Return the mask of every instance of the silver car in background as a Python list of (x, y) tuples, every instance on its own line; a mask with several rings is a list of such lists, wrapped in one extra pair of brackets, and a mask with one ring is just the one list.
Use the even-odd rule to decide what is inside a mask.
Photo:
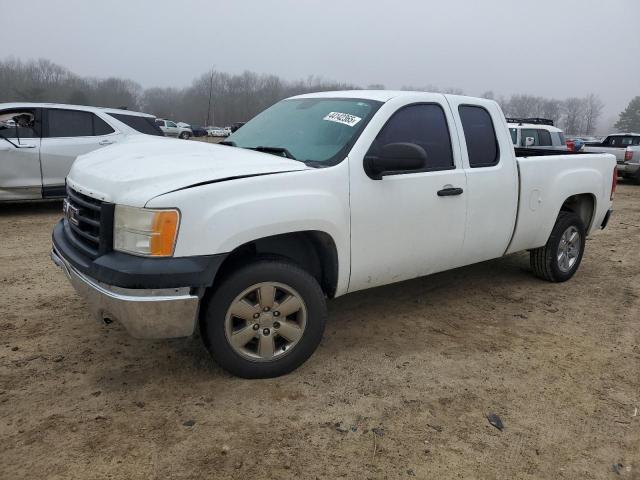
[(155, 125), (155, 116), (126, 110), (48, 103), (2, 103), (0, 107), (0, 201), (30, 200), (63, 197), (65, 193), (65, 179), (77, 156), (120, 142), (131, 136), (148, 135), (163, 136), (162, 131)]

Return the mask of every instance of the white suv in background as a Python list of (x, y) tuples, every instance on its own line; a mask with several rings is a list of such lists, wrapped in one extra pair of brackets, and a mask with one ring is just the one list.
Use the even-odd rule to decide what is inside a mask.
[(156, 126), (152, 115), (124, 110), (48, 103), (0, 103), (0, 201), (52, 198), (65, 196), (65, 179), (76, 157), (109, 145), (120, 142), (129, 137), (144, 134), (162, 136), (161, 130)]
[(540, 118), (525, 118), (521, 119), (515, 118), (506, 118), (512, 141), (515, 147), (565, 150), (567, 149), (563, 131), (553, 125), (553, 121)]
[(194, 135), (189, 125), (177, 123), (169, 120), (160, 119), (156, 119), (156, 123), (165, 135), (171, 137), (175, 137), (183, 139), (188, 139)]

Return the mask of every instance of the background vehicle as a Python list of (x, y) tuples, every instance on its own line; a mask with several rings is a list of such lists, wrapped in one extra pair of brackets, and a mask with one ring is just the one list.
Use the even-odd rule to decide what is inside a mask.
[[(110, 145), (120, 142), (129, 137), (143, 134), (161, 136), (162, 132), (156, 126), (152, 115), (124, 110), (60, 104), (38, 103), (6, 103), (0, 105), (0, 201), (13, 200), (25, 200), (60, 197), (65, 195), (65, 178), (77, 156)], [(23, 125), (16, 127), (15, 117), (29, 118)]]
[(524, 119), (506, 118), (508, 126), (514, 146), (526, 148), (530, 147), (535, 148), (561, 150), (566, 150), (565, 138), (562, 130), (554, 126), (552, 120), (537, 118), (528, 118)]
[[(325, 299), (474, 263), (529, 249), (534, 274), (553, 283), (569, 280), (580, 266), (587, 235), (607, 225), (615, 188), (615, 159), (609, 154), (583, 154), (514, 147), (504, 117), (496, 101), (444, 94), (363, 90), (302, 95), (275, 104), (230, 136), (226, 144), (138, 142), (85, 156), (75, 164), (67, 180), (69, 215), (54, 228), (52, 256), (99, 319), (118, 319), (134, 337), (186, 337), (199, 327), (213, 357), (226, 369), (242, 377), (270, 377), (287, 373), (303, 363), (320, 343), (326, 318)], [(91, 211), (100, 211), (100, 224), (82, 222)], [(141, 165), (134, 175), (125, 168), (133, 155)], [(108, 203), (93, 192), (102, 192)], [(104, 235), (113, 224), (113, 235)]]
[(237, 123), (233, 123), (229, 128), (230, 129), (232, 133), (239, 129), (244, 125), (247, 123), (245, 122), (235, 122)]
[(228, 131), (224, 128), (220, 127), (210, 127), (207, 131), (208, 136), (217, 137), (225, 137), (229, 135)]
[(595, 145), (600, 144), (603, 140), (603, 138), (592, 136), (579, 136), (575, 137), (570, 137), (573, 139), (577, 139), (581, 140), (584, 144), (585, 145)]
[(599, 144), (585, 146), (583, 149), (586, 152), (599, 152), (608, 153), (615, 155), (618, 167), (619, 174), (624, 178), (640, 184), (640, 133), (619, 133), (609, 135)]
[(172, 121), (168, 120), (160, 119), (156, 119), (156, 123), (163, 132), (165, 136), (174, 137), (184, 139), (190, 138), (194, 134), (189, 126), (181, 126)]
[(201, 126), (191, 125), (190, 127), (192, 131), (194, 137), (200, 137), (207, 136), (208, 134), (207, 130), (203, 127)]

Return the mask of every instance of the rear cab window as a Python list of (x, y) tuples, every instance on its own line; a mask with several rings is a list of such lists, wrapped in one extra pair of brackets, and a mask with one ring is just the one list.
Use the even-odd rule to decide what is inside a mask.
[[(499, 150), (498, 143), (493, 122), (489, 113), (484, 107), (473, 105), (460, 105), (458, 109), (463, 127), (468, 154), (470, 168), (478, 168), (496, 166), (499, 162)], [(522, 133), (523, 139), (525, 130)]]

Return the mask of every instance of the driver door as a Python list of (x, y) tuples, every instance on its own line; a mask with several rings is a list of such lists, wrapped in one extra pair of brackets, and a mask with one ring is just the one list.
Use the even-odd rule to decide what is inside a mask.
[[(442, 95), (423, 94), (418, 98), (423, 101), (396, 106), (369, 146), (365, 156), (376, 155), (386, 145), (397, 143), (410, 143), (423, 148), (427, 156), (427, 166), (419, 171), (396, 172), (374, 179), (367, 175), (363, 166), (363, 156), (350, 154), (351, 190), (350, 198), (351, 214), (351, 273), (349, 291), (373, 287), (433, 273), (460, 265), (460, 255), (464, 239), (466, 216), (466, 179), (455, 137), (455, 127), (449, 108)], [(383, 114), (383, 109), (391, 108), (392, 102), (388, 102), (377, 114)], [(376, 122), (372, 121), (368, 128), (373, 129)]]
[[(5, 138), (0, 140), (0, 201), (11, 200), (21, 200), (38, 199), (42, 197), (42, 189), (40, 163), (41, 125), (40, 116), (42, 111), (38, 108), (16, 108), (0, 111), (0, 136)], [(32, 127), (15, 127), (12, 122), (7, 123), (4, 119), (12, 120), (13, 115), (26, 114), (34, 115), (34, 122)]]

